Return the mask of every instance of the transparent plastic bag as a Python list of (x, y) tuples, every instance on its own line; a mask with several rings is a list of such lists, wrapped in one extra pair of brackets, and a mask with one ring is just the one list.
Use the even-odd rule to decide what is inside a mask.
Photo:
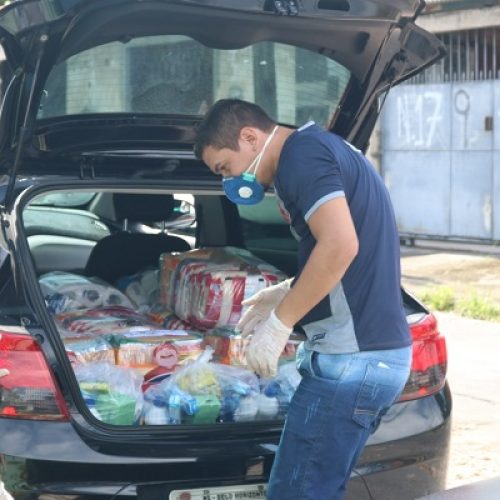
[(159, 296), (159, 269), (148, 269), (133, 275), (121, 278), (116, 283), (116, 287), (125, 294), (140, 312), (149, 312), (157, 304)]
[(143, 408), (143, 396), (140, 388), (141, 380), (132, 370), (116, 366), (106, 362), (98, 362), (90, 364), (74, 366), (75, 375), (78, 381), (82, 395), (92, 414), (104, 422), (116, 425), (130, 425), (137, 424)]
[(99, 361), (106, 361), (115, 365), (115, 353), (114, 349), (108, 341), (101, 337), (92, 335), (61, 335), (69, 359), (72, 364), (82, 364), (93, 363)]
[(134, 331), (143, 331), (154, 330), (157, 326), (152, 322), (150, 318), (137, 312), (130, 308), (119, 306), (114, 306), (68, 312), (55, 315), (56, 325), (61, 332), (88, 333), (99, 335)]
[(219, 422), (246, 422), (255, 420), (259, 410), (259, 384), (256, 375), (248, 370), (233, 366), (213, 363), (213, 366), (221, 388), (221, 404), (219, 418)]
[[(249, 421), (254, 419), (258, 411), (258, 403), (259, 385), (257, 377), (250, 371), (236, 367), (210, 362), (214, 351), (208, 347), (197, 360), (189, 363), (180, 369), (169, 378), (147, 390), (144, 396), (146, 401), (145, 405), (144, 422), (161, 421), (169, 423), (202, 424), (235, 421)], [(163, 414), (163, 419), (150, 419), (150, 411), (155, 417)]]
[(184, 330), (161, 330), (139, 331), (130, 331), (113, 335), (112, 342), (116, 349), (116, 361), (118, 365), (132, 367), (142, 373), (148, 372), (158, 366), (157, 360), (155, 358), (155, 352), (161, 345), (170, 344), (174, 347), (177, 353), (179, 367), (189, 360), (196, 359), (203, 351), (202, 346), (203, 340), (201, 336)]
[(301, 376), (297, 369), (295, 362), (290, 362), (280, 366), (276, 377), (262, 381), (261, 394), (259, 401), (259, 417), (272, 419), (278, 417), (284, 417), (288, 410), (292, 398), (301, 380)]
[(56, 314), (71, 311), (109, 306), (122, 306), (133, 308), (134, 306), (126, 296), (121, 292), (107, 283), (97, 278), (90, 278), (76, 274), (59, 271), (55, 271), (42, 275), (39, 279), (39, 283), (48, 308), (52, 314)]

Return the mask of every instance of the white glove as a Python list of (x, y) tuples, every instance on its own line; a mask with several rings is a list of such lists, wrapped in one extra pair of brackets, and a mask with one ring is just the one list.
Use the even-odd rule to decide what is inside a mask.
[(292, 328), (284, 325), (276, 315), (274, 310), (272, 310), (268, 319), (258, 325), (255, 330), (246, 351), (246, 360), (249, 367), (262, 377), (267, 378), (275, 376), (277, 371), (278, 360), (285, 346), (292, 331)]
[(3, 483), (4, 482), (0, 481), (0, 500), (14, 500), (13, 498), (8, 492), (5, 488)]
[(251, 306), (243, 315), (236, 326), (244, 338), (253, 333), (256, 326), (266, 320), (269, 316), (272, 310), (276, 308), (286, 295), (290, 289), (292, 278), (261, 290), (246, 300), (241, 303), (245, 306)]

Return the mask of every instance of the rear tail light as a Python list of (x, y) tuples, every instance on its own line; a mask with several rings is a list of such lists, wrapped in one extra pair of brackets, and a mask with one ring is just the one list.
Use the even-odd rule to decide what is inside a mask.
[(437, 326), (437, 319), (431, 314), (423, 316), (417, 323), (410, 324), (410, 328), (413, 340), (413, 357), (411, 370), (409, 378), (401, 396), (400, 401), (415, 399), (432, 394), (440, 390), (444, 386), (447, 368), (447, 355), (445, 338), (439, 332)]
[(21, 333), (0, 329), (0, 417), (43, 420), (67, 420), (69, 415), (61, 393), (56, 384), (43, 352), (37, 342), (27, 333)]

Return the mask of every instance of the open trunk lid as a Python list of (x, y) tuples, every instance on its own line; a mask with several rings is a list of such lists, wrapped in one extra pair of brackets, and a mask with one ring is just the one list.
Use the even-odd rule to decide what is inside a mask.
[[(96, 158), (103, 173), (110, 157), (116, 158), (115, 152), (158, 158), (166, 155), (166, 150), (190, 154), (196, 124), (210, 104), (221, 97), (242, 97), (259, 103), (282, 123), (296, 126), (312, 116), (359, 147), (365, 146), (379, 110), (375, 99), (380, 93), (424, 68), (443, 55), (441, 44), (434, 36), (417, 27), (413, 22), (425, 3), (414, 0), (349, 0), (251, 1), (221, 0), (209, 3), (199, 0), (136, 2), (120, 0), (84, 1), (21, 0), (5, 7), (0, 13), (0, 29), (3, 35), (5, 73), (9, 80), (0, 116), (1, 152), (0, 172), (10, 174), (12, 191), (15, 174), (55, 174), (78, 173)], [(245, 63), (252, 68), (239, 80), (229, 73), (234, 55), (240, 55), (234, 71), (241, 72)], [(108, 105), (91, 101), (100, 92), (107, 77)], [(133, 90), (140, 87), (141, 104), (137, 104)], [(158, 62), (155, 75), (154, 63), (143, 64), (146, 57)], [(284, 87), (283, 74), (290, 74), (290, 80)], [(151, 75), (149, 89), (142, 84)], [(115, 102), (119, 93), (123, 93), (122, 103)], [(135, 175), (132, 169), (122, 175)]]

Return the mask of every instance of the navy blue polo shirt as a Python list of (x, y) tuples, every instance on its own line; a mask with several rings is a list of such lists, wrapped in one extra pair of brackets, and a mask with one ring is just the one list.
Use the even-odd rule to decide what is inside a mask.
[(298, 260), (298, 277), (302, 271), (316, 242), (308, 226), (308, 221), (318, 208), (330, 200), (340, 197), (346, 197), (359, 242), (359, 251), (342, 279), (330, 293), (299, 322), (307, 336), (306, 348), (323, 353), (350, 353), (360, 351), (402, 348), (411, 345), (411, 338), (402, 303), (399, 238), (392, 206), (388, 192), (381, 178), (362, 153), (340, 137), (310, 122), (290, 135), (284, 144), (280, 157), (274, 182), (275, 189), (281, 209), (289, 215), (292, 232), (299, 241)]

